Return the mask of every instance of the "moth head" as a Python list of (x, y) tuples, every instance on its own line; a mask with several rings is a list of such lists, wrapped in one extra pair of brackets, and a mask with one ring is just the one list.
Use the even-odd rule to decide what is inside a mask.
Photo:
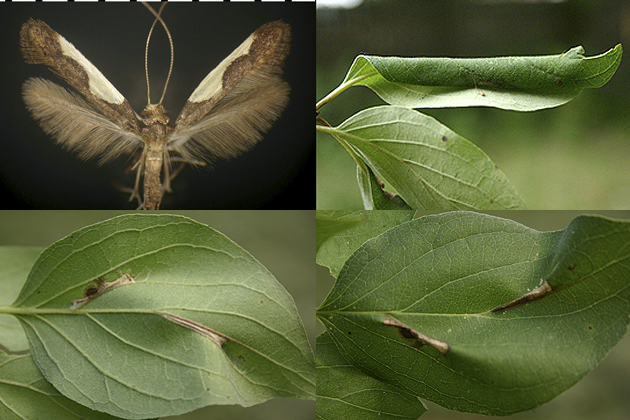
[(148, 104), (142, 112), (142, 113), (146, 118), (143, 119), (145, 125), (149, 126), (157, 122), (161, 124), (168, 124), (169, 118), (165, 115), (167, 111), (161, 103), (156, 104)]

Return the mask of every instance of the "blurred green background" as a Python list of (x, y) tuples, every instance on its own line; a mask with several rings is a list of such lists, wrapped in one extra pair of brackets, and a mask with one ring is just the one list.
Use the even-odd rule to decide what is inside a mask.
[[(620, 43), (630, 49), (630, 4), (627, 0), (521, 1), (462, 0), (456, 1), (410, 0), (363, 0), (356, 8), (348, 9), (319, 7), (317, 11), (317, 101), (341, 83), (355, 56), (362, 53), (380, 55), (473, 57), (516, 55), (558, 54), (578, 45), (584, 46), (587, 56), (599, 55)], [(530, 209), (630, 209), (630, 172), (628, 163), (630, 155), (630, 82), (630, 59), (625, 57), (613, 79), (602, 88), (585, 90), (574, 100), (560, 107), (541, 111), (524, 113), (487, 108), (421, 109), (483, 149), (515, 186)], [(317, 133), (317, 209), (361, 209), (362, 205), (356, 180), (356, 165), (344, 149), (331, 136)], [(321, 116), (335, 126), (362, 109), (383, 103), (373, 92), (363, 87), (353, 87), (321, 108)]]
[[(222, 233), (249, 252), (271, 272), (293, 297), (307, 332), (311, 347), (315, 349), (315, 274), (313, 268), (315, 248), (315, 217), (313, 211), (180, 211), (168, 213), (183, 215), (210, 226)], [(1, 211), (0, 216), (0, 245), (47, 246), (78, 229), (125, 213), (110, 211)], [(185, 415), (162, 418), (170, 420), (246, 419), (251, 420), (315, 420), (315, 401), (309, 401), (283, 398), (274, 399), (262, 404), (247, 408), (236, 406), (214, 406), (201, 409)]]
[[(506, 418), (512, 420), (592, 420), (596, 419), (617, 420), (626, 420), (630, 418), (630, 349), (630, 334), (626, 333), (619, 343), (597, 367), (576, 385), (550, 402), (534, 410), (517, 414)], [(574, 211), (494, 211), (485, 213), (512, 220), (539, 231), (551, 231), (565, 229), (574, 218), (586, 212)], [(476, 420), (491, 419), (492, 417), (450, 411), (432, 403), (423, 400), (429, 410), (421, 416), (419, 420)], [(326, 267), (317, 266), (317, 305), (321, 304), (334, 284), (334, 280)], [(630, 219), (630, 211), (600, 211), (587, 213), (622, 219)], [(417, 212), (415, 218), (438, 212)], [(317, 322), (317, 334), (325, 330), (322, 324)]]

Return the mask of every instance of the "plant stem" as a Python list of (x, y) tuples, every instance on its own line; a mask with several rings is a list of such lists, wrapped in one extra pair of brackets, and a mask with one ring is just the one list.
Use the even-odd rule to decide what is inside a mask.
[(346, 81), (341, 84), (316, 104), (316, 110), (317, 112), (320, 108), (342, 92), (348, 88), (367, 78), (371, 77), (379, 73), (374, 71)]
[(329, 134), (335, 138), (347, 151), (353, 159), (365, 174), (367, 177), (369, 174), (366, 167), (364, 162), (356, 153), (351, 147), (351, 146), (336, 134), (342, 132), (336, 128), (319, 125), (316, 125), (316, 131), (324, 132)]

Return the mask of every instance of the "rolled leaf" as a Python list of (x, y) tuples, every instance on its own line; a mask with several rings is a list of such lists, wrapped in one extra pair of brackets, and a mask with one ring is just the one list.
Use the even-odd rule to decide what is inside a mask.
[(357, 179), (363, 200), (365, 210), (411, 210), (411, 207), (405, 203), (403, 199), (398, 195), (390, 193), (385, 191), (371, 169), (365, 165), (363, 169), (357, 165)]
[(389, 104), (411, 108), (460, 107), (469, 106), (487, 106), (520, 111), (530, 111), (558, 106), (569, 101), (579, 94), (582, 89), (601, 87), (612, 78), (621, 60), (622, 48), (620, 44), (605, 53), (591, 57), (584, 57), (584, 49), (579, 46), (559, 55), (486, 58), (412, 58), (359, 55), (353, 63), (342, 85), (346, 86), (359, 85), (367, 86)]

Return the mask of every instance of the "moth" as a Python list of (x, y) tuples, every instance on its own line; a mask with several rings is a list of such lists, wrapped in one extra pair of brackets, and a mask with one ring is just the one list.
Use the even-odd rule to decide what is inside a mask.
[[(70, 91), (45, 79), (31, 77), (23, 85), (23, 98), (27, 108), (45, 132), (53, 137), (57, 143), (84, 159), (99, 157), (99, 164), (103, 164), (123, 154), (133, 155), (137, 159), (131, 168), (137, 174), (130, 201), (137, 199), (141, 209), (159, 209), (164, 192), (171, 192), (170, 181), (186, 164), (201, 165), (219, 159), (231, 159), (251, 149), (271, 127), (288, 104), (290, 86), (282, 78), (283, 66), (290, 49), (291, 27), (283, 21), (270, 22), (261, 26), (200, 82), (171, 126), (162, 102), (164, 94), (157, 104), (152, 104), (149, 92), (148, 104), (140, 115), (134, 112), (126, 98), (73, 45), (42, 21), (31, 19), (22, 26), (20, 33), (20, 46), (23, 57), (28, 64), (45, 64), (67, 82), (75, 91)], [(172, 45), (171, 37), (160, 13), (145, 4), (152, 12), (165, 29)], [(181, 163), (175, 172), (170, 169), (173, 162)], [(144, 181), (142, 199), (140, 192), (140, 179)]]

